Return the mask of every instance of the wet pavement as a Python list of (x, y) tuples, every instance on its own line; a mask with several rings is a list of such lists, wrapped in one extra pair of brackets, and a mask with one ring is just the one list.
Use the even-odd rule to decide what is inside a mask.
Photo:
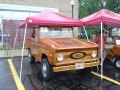
[[(24, 58), (23, 65), (22, 82), (26, 90), (120, 90), (120, 86), (117, 85), (111, 82), (104, 80), (101, 81), (100, 77), (95, 76), (92, 74), (88, 72), (80, 71), (82, 72), (77, 71), (77, 72), (72, 71), (64, 72), (55, 73), (55, 75), (53, 79), (51, 81), (47, 82), (42, 79), (40, 71), (40, 63), (36, 62), (35, 64), (29, 64), (29, 60), (26, 58)], [(8, 64), (7, 59), (5, 60), (0, 60), (0, 74), (1, 72), (0, 81), (0, 90), (8, 90), (8, 88), (10, 88), (9, 90), (17, 90), (17, 88), (15, 82), (13, 78)], [(120, 82), (120, 71), (115, 70), (113, 66), (110, 64), (105, 64), (104, 67), (104, 75), (116, 80)], [(14, 58), (13, 61), (13, 63), (17, 71), (17, 72), (19, 76), (20, 68), (20, 58)]]
[(17, 90), (17, 86), (16, 85), (13, 77), (10, 69), (9, 66), (7, 59), (5, 60), (0, 60), (0, 90)]

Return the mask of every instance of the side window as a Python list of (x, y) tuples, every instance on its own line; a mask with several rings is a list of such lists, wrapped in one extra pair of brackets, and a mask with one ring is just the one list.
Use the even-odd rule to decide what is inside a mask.
[(38, 41), (40, 38), (40, 32), (39, 28), (35, 28), (35, 41)]
[(35, 38), (35, 27), (32, 32), (32, 36), (30, 37)]

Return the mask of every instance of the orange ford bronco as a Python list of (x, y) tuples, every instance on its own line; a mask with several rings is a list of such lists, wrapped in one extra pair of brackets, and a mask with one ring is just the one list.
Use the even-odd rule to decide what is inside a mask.
[(30, 63), (35, 63), (35, 59), (41, 62), (41, 67), (42, 75), (45, 80), (48, 80), (52, 78), (53, 77), (53, 73), (56, 72), (71, 70), (76, 70), (88, 68), (92, 67), (97, 66), (99, 65), (98, 56), (98, 48), (97, 44), (93, 43), (94, 42), (89, 42), (85, 40), (79, 39), (75, 37), (74, 38), (73, 32), (73, 28), (68, 27), (62, 28), (55, 28), (39, 27), (41, 28), (36, 28), (33, 33), (34, 33), (35, 36), (27, 36), (27, 40), (26, 41), (27, 47), (29, 51), (28, 58), (29, 56)]

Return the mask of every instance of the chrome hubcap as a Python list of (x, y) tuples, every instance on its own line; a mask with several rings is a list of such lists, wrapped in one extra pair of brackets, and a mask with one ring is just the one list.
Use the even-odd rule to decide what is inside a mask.
[(120, 68), (120, 60), (116, 62), (116, 66)]
[(28, 57), (30, 61), (31, 59), (31, 54), (29, 52)]
[(47, 75), (47, 67), (45, 63), (43, 63), (42, 67), (42, 71), (43, 77), (46, 77)]

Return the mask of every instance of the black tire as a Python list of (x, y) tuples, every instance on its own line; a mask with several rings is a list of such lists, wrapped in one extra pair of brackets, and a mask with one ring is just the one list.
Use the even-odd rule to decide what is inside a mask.
[(47, 58), (43, 58), (41, 63), (41, 67), (42, 77), (45, 78), (43, 79), (47, 81), (52, 79), (53, 77), (53, 72), (52, 67), (49, 63)]
[(113, 63), (115, 68), (120, 71), (120, 57), (117, 57), (114, 62), (115, 63)]
[(30, 62), (30, 64), (34, 64), (35, 62), (35, 58), (32, 54), (30, 48), (28, 51), (28, 58)]
[(110, 63), (111, 62), (109, 58), (106, 57), (104, 60), (105, 65), (106, 63)]

